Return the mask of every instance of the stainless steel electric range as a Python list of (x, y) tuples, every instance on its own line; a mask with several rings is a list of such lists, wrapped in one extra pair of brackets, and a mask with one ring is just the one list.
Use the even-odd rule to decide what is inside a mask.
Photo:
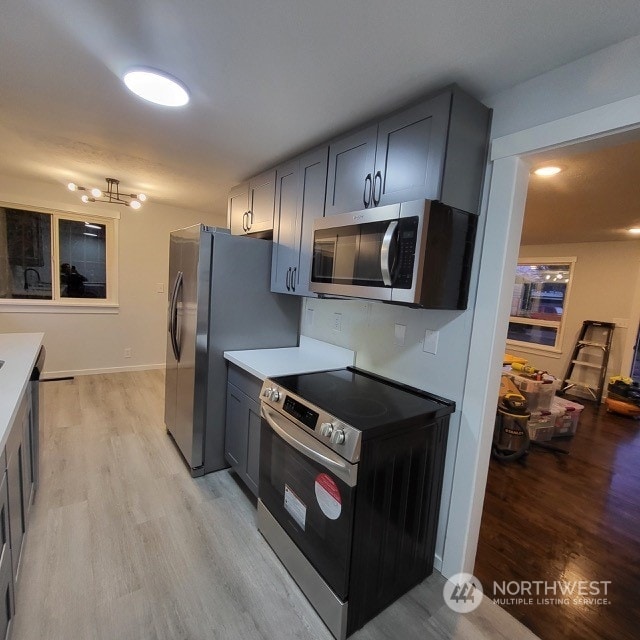
[(266, 379), (261, 391), (261, 426), (258, 528), (336, 638), (344, 639), (432, 572), (449, 417), (455, 409), (455, 403), (354, 368)]

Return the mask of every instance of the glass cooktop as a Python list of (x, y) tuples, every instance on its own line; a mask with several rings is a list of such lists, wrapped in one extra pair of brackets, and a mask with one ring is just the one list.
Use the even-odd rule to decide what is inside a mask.
[(428, 419), (450, 414), (455, 410), (455, 403), (418, 390), (405, 387), (363, 371), (351, 368), (337, 370), (295, 375), (272, 378), (273, 382), (298, 396), (303, 402), (306, 400), (359, 430), (364, 431), (418, 419)]

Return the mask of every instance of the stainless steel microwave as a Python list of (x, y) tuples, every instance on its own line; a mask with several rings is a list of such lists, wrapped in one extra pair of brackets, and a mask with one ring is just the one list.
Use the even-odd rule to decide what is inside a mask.
[(477, 221), (477, 216), (445, 205), (436, 201), (418, 200), (314, 220), (313, 259), (310, 289), (322, 297), (351, 297), (377, 300), (423, 308), (466, 310)]

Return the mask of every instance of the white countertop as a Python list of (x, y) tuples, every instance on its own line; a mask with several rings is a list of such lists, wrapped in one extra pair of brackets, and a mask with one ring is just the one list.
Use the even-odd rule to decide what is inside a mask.
[(4, 364), (0, 369), (0, 453), (6, 442), (7, 431), (16, 414), (23, 395), (26, 389), (44, 337), (44, 333), (9, 333), (0, 335), (0, 360), (5, 360)]
[(261, 380), (271, 377), (328, 370), (342, 368), (355, 364), (355, 353), (350, 350), (300, 335), (300, 346), (296, 347), (268, 349), (225, 351), (224, 358)]

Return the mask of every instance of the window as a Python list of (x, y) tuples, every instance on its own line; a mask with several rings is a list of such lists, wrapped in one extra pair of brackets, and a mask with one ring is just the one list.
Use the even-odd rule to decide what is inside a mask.
[(566, 312), (575, 258), (559, 258), (555, 259), (521, 261), (517, 264), (507, 339), (508, 344), (533, 347), (544, 350), (560, 351), (562, 336), (562, 325)]
[(39, 211), (0, 206), (0, 305), (87, 306), (114, 306), (117, 302), (116, 253), (116, 219), (88, 215), (84, 216), (68, 213)]

